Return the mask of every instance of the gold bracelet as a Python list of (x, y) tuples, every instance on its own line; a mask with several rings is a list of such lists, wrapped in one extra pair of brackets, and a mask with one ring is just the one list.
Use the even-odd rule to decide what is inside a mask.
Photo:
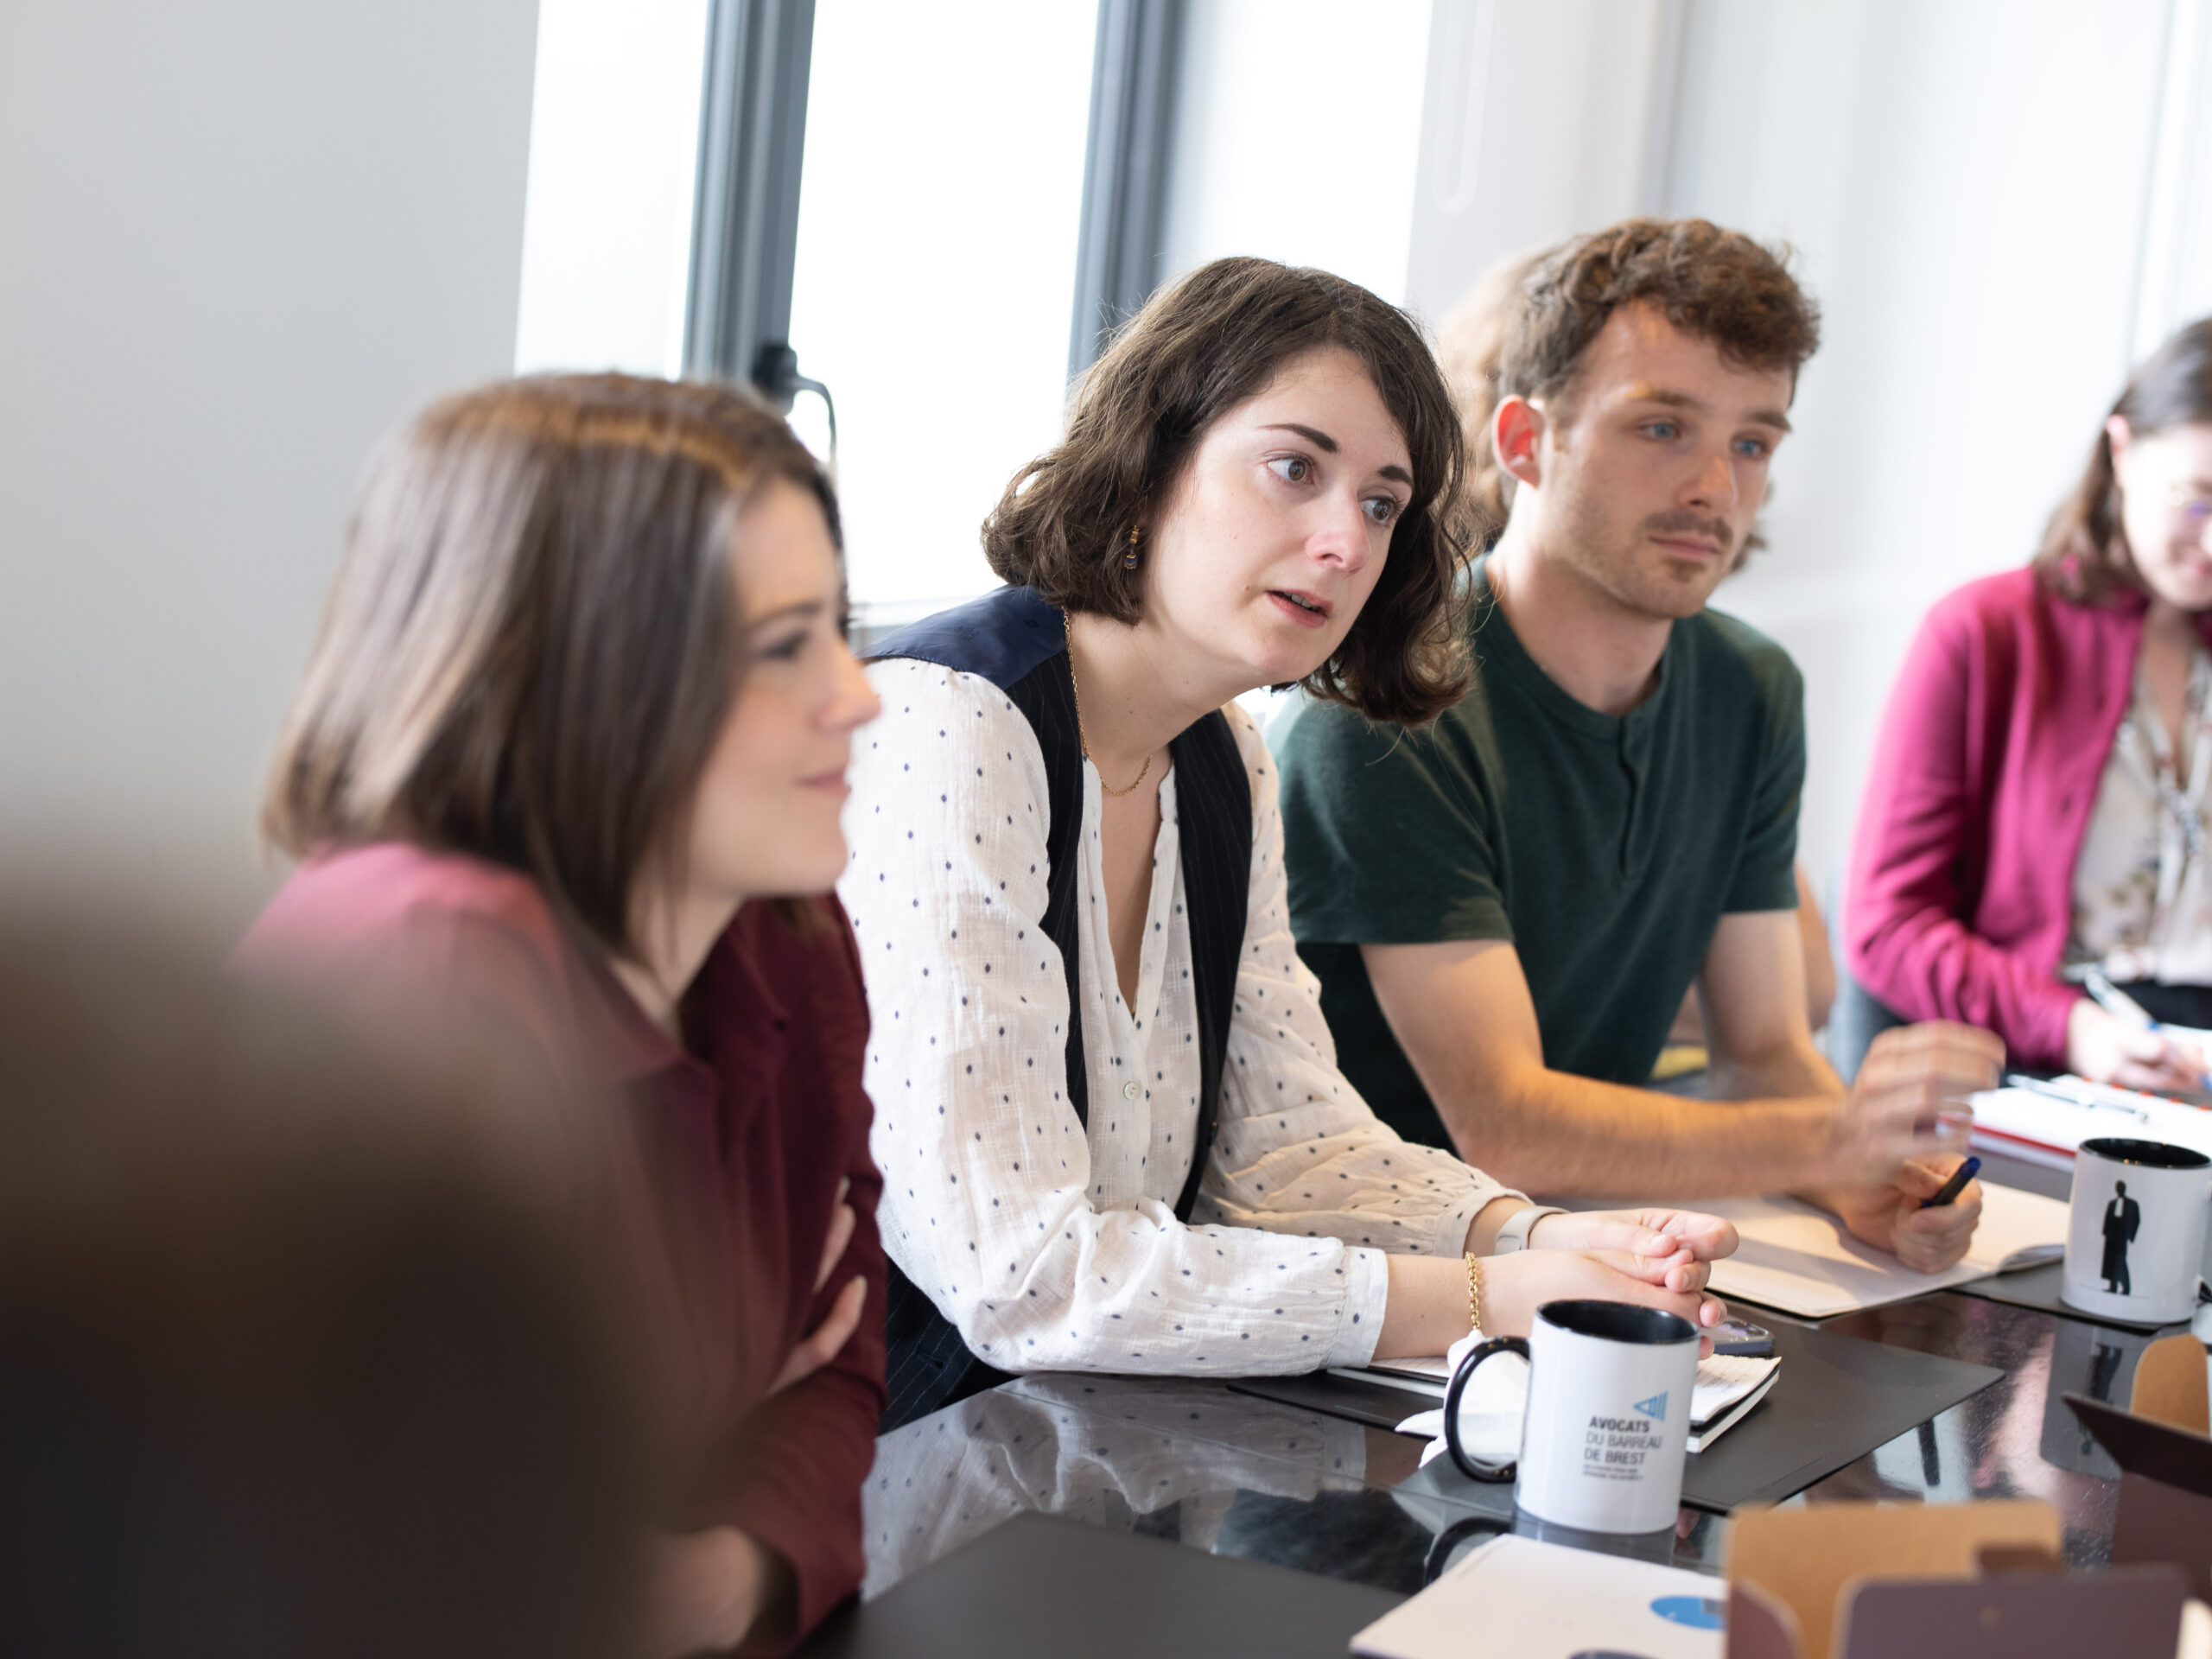
[(1468, 1274), (1468, 1313), (1471, 1334), (1480, 1334), (1481, 1264), (1479, 1257), (1469, 1252), (1465, 1257)]

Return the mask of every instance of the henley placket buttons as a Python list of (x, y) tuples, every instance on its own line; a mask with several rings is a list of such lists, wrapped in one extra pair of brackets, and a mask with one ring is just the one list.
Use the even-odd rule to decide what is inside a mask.
[(1123, 1097), (1127, 1100), (1134, 1101), (1138, 1098), (1140, 1092), (1140, 1084), (1133, 1078), (1123, 1084), (1122, 1091)]

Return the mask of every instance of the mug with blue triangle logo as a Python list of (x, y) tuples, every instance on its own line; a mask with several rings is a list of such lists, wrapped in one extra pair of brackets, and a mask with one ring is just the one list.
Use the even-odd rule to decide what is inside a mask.
[[(1481, 1344), (1461, 1362), (1447, 1390), (1444, 1414), (1447, 1448), (1460, 1471), (1480, 1481), (1515, 1481), (1517, 1507), (1542, 1521), (1595, 1532), (1640, 1535), (1673, 1527), (1679, 1506), (1700, 1343), (1697, 1330), (1680, 1316), (1626, 1304), (1597, 1300), (1561, 1300), (1539, 1308), (1529, 1338), (1497, 1338)], [(1530, 1363), (1531, 1375), (1519, 1458), (1497, 1466), (1478, 1464), (1465, 1452), (1460, 1417), (1469, 1381), (1482, 1362), (1501, 1352), (1517, 1352)]]

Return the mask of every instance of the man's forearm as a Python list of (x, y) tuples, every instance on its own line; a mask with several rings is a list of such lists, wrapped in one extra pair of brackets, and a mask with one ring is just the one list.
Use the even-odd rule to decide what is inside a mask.
[(1779, 1045), (1761, 1054), (1734, 1058), (1713, 1046), (1706, 1077), (1707, 1099), (1737, 1103), (1760, 1101), (1824, 1099), (1831, 1103), (1841, 1100), (1847, 1091), (1834, 1071), (1809, 1043)]
[(1836, 1109), (1834, 1097), (1750, 1099), (1722, 1103), (1690, 1100), (1532, 1067), (1520, 1076), (1459, 1101), (1438, 1103), (1462, 1158), (1500, 1179), (1538, 1196), (1677, 1201), (1783, 1190), (1810, 1183), (1821, 1163)]

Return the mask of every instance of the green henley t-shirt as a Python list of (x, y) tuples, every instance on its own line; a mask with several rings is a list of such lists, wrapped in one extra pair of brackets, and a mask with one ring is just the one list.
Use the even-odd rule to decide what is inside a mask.
[(1499, 938), (1514, 944), (1534, 1001), (1548, 1068), (1623, 1084), (1643, 1084), (1724, 913), (1794, 909), (1796, 824), (1804, 766), (1802, 677), (1784, 650), (1736, 619), (1709, 610), (1674, 623), (1652, 694), (1624, 717), (1605, 715), (1577, 701), (1539, 669), (1515, 635), (1477, 565), (1471, 638), (1478, 664), (1470, 693), (1432, 725), (1416, 729), (1370, 723), (1344, 706), (1305, 700), (1275, 725), (1292, 925), (1302, 957), (1319, 976), (1341, 1068), (1381, 1118), (1409, 1141), (1448, 1147), (1452, 1139), (1380, 1011), (1357, 946)]

